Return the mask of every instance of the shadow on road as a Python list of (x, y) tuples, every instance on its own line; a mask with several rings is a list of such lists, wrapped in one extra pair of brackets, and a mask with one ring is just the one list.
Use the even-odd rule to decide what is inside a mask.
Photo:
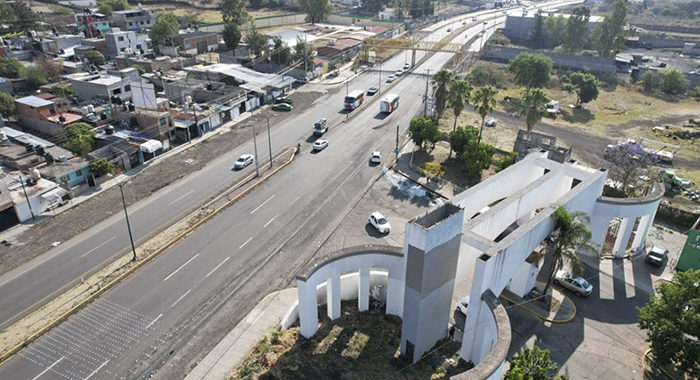
[(365, 226), (365, 230), (369, 236), (373, 237), (374, 238), (382, 238), (388, 235), (389, 234), (382, 234), (378, 231), (368, 222), (367, 222)]

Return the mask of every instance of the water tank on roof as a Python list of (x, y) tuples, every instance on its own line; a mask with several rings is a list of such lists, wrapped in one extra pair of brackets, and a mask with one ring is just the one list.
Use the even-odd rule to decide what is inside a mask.
[(47, 164), (53, 164), (55, 160), (54, 159), (53, 155), (51, 153), (47, 153), (44, 155), (45, 161), (46, 159)]
[(44, 147), (40, 145), (38, 145), (35, 147), (36, 153), (40, 156), (44, 156), (46, 152)]
[(94, 106), (91, 104), (87, 106), (87, 112), (90, 113), (94, 113), (95, 109), (94, 111)]
[(26, 147), (25, 145), (26, 152), (34, 152), (34, 146), (32, 145), (27, 145)]
[(6, 140), (7, 138), (6, 133), (4, 131), (0, 130), (0, 140)]
[(135, 111), (135, 105), (132, 103), (131, 102), (128, 106), (129, 111)]
[(191, 104), (192, 102), (192, 97), (189, 95), (188, 94), (185, 98), (185, 103), (187, 104)]
[(38, 169), (35, 168), (30, 171), (30, 178), (31, 178), (36, 181), (38, 181), (41, 177), (40, 173)]
[(106, 127), (105, 132), (107, 135), (111, 135), (114, 134), (115, 130), (113, 126), (110, 125)]
[(66, 120), (66, 118), (62, 115), (60, 115), (59, 118), (59, 122), (65, 122)]

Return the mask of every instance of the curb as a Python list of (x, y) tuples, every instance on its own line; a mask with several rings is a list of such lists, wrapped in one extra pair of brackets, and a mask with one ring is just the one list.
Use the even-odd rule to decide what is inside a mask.
[[(289, 160), (263, 177), (256, 183), (243, 191), (186, 229), (169, 241), (154, 251), (149, 255), (138, 261), (136, 264), (114, 279), (100, 288), (78, 304), (55, 319), (35, 333), (23, 340), (23, 342), (12, 348), (0, 356), (0, 364), (2, 364), (11, 358), (23, 348), (60, 323), (111, 288), (133, 273), (141, 267), (189, 235), (197, 228), (219, 213), (220, 211), (229, 206), (264, 182), (272, 176), (289, 165), (294, 159), (296, 155), (292, 154)], [(291, 148), (286, 148), (286, 152), (292, 153)]]
[(408, 175), (404, 173), (399, 169), (398, 170), (397, 165), (395, 165), (390, 168), (394, 171), (394, 172), (406, 178), (411, 181), (417, 185), (438, 196), (445, 199), (446, 200), (450, 198), (445, 196), (439, 192), (424, 185), (418, 182), (413, 179)]
[(523, 304), (517, 302), (501, 294), (500, 297), (505, 299), (515, 305), (525, 310), (543, 320), (547, 322), (559, 324), (563, 324), (571, 322), (575, 318), (577, 311), (575, 303), (569, 297), (562, 293), (561, 294), (572, 303), (573, 307), (573, 312), (571, 316), (565, 319), (552, 319), (546, 316), (544, 316), (527, 307), (523, 306)]

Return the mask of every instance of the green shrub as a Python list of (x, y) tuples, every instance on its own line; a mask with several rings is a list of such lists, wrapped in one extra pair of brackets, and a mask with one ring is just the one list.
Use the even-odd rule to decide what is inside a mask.
[(516, 162), (517, 154), (516, 152), (508, 152), (505, 156), (501, 157), (496, 163), (496, 172), (499, 172), (514, 164)]

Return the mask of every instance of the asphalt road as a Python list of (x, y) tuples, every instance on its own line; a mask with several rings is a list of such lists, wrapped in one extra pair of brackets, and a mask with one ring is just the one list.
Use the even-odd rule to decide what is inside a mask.
[[(383, 84), (382, 91), (401, 94), (400, 108), (389, 116), (379, 115), (377, 102), (361, 108), (349, 122), (343, 122), (342, 100), (345, 94), (342, 88), (330, 91), (312, 107), (274, 128), (272, 133), (273, 151), (302, 140), (305, 148), (292, 165), (232, 206), (225, 210), (169, 251), (144, 267), (129, 279), (51, 331), (0, 368), (0, 378), (89, 378), (142, 377), (154, 372), (217, 307), (220, 302), (233, 296), (254, 280), (275, 284), (275, 278), (255, 278), (269, 260), (281, 260), (280, 275), (300, 269), (305, 263), (298, 260), (298, 252), (285, 250), (286, 242), (305, 233), (306, 251), (312, 251), (325, 237), (321, 232), (340, 222), (354, 202), (382, 172), (382, 166), (370, 166), (368, 161), (371, 150), (381, 150), (386, 163), (393, 148), (397, 124), (404, 131), (412, 117), (423, 108), (421, 97), (425, 88), (425, 76), (409, 74), (390, 88)], [(121, 218), (113, 217), (65, 245), (61, 251), (20, 275), (3, 282), (0, 288), (0, 308), (4, 319), (41, 298), (43, 289), (54, 289), (88, 269), (126, 246), (125, 233)], [(248, 144), (209, 164), (207, 168), (171, 186), (162, 193), (132, 207), (130, 213), (134, 231), (144, 231), (139, 236), (174, 217), (189, 205), (197, 204), (205, 194), (247, 173), (231, 172), (229, 167), (237, 155), (252, 152), (252, 145)], [(328, 117), (331, 129), (324, 138), (330, 141), (329, 147), (317, 154), (310, 151), (311, 126), (318, 117)], [(379, 82), (378, 72), (370, 72), (351, 80), (349, 88), (365, 89)], [(451, 57), (449, 53), (437, 53), (415, 71), (440, 67)], [(399, 54), (382, 66), (398, 68), (403, 65), (404, 55)], [(446, 26), (432, 33), (429, 39), (437, 39), (446, 33)], [(482, 27), (478, 24), (469, 33), (478, 33)], [(262, 162), (265, 149), (258, 149)]]

